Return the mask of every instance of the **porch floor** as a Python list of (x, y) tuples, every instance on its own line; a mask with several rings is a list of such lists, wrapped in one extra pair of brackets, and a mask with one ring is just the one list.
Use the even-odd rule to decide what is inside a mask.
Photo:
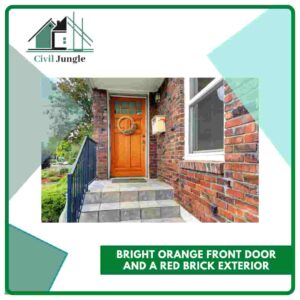
[(173, 187), (157, 179), (149, 179), (145, 182), (135, 183), (130, 182), (126, 183), (114, 183), (110, 180), (96, 180), (89, 185), (89, 191), (86, 193), (79, 222), (149, 222), (153, 223), (158, 222), (185, 222), (181, 216), (181, 207), (174, 199), (174, 192)]
[(149, 179), (148, 178), (146, 182), (137, 182), (117, 183), (113, 183), (111, 179), (107, 180), (96, 180), (92, 182), (89, 186), (89, 191), (92, 192), (116, 192), (129, 191), (156, 190), (173, 190), (172, 186), (171, 186), (164, 182), (160, 180), (156, 179)]

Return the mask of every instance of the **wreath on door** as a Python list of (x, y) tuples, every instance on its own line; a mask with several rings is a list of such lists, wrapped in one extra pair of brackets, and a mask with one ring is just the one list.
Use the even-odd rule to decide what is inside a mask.
[[(137, 127), (137, 126), (134, 122), (133, 118), (132, 118), (129, 116), (123, 116), (120, 118), (119, 119), (117, 123), (117, 127), (120, 132), (125, 135), (131, 135), (136, 131)], [(131, 126), (129, 129), (122, 129), (120, 125), (123, 120), (127, 120), (126, 119), (130, 120)]]

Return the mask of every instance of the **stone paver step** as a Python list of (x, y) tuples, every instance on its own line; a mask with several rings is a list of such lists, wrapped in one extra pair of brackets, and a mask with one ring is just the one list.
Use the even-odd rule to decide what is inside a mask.
[(171, 218), (176, 218), (180, 217), (180, 205), (175, 201), (171, 199), (164, 199), (160, 200), (132, 201), (123, 201), (95, 203), (88, 203), (83, 205), (80, 222), (117, 222), (130, 221), (166, 219)]
[(120, 202), (139, 201), (168, 200), (174, 199), (174, 193), (173, 189), (160, 189), (158, 190), (145, 190), (121, 191), (91, 192), (87, 192), (85, 196), (85, 204), (102, 203)]
[(141, 219), (137, 220), (121, 221), (121, 223), (179, 223), (186, 222), (180, 217), (172, 217), (174, 218), (169, 218), (151, 219)]

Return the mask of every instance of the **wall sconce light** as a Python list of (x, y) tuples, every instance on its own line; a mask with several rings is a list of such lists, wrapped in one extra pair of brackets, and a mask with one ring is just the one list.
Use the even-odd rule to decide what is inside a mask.
[(160, 102), (160, 95), (161, 94), (157, 93), (155, 95), (155, 102), (158, 103)]

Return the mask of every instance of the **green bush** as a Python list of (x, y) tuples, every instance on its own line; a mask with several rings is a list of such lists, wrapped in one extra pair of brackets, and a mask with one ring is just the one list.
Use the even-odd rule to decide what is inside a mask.
[(65, 157), (69, 164), (73, 164), (75, 161), (79, 152), (81, 145), (79, 144), (72, 144), (71, 147), (70, 151), (67, 154), (66, 152), (66, 157)]
[(60, 216), (64, 208), (66, 200), (67, 186), (67, 179), (68, 178), (64, 177), (57, 182), (57, 184), (48, 185), (44, 185), (42, 188), (42, 222), (58, 222)]
[(42, 176), (41, 174), (42, 179), (48, 178), (50, 176), (48, 174), (49, 170), (47, 169), (43, 169), (42, 172)]
[(67, 168), (62, 168), (59, 170), (59, 174), (62, 175), (64, 175), (68, 173), (69, 171), (69, 169)]
[(42, 170), (42, 178), (45, 179), (43, 178), (47, 178), (51, 177), (56, 176), (58, 175), (58, 171), (54, 169), (50, 168)]
[(51, 182), (58, 182), (61, 178), (57, 176), (51, 176), (53, 177), (48, 177), (48, 181)]
[(56, 151), (56, 156), (60, 158), (64, 158), (66, 155), (71, 149), (71, 143), (69, 141), (63, 140), (58, 144)]
[[(67, 174), (69, 171), (69, 169), (65, 167), (60, 169), (58, 168), (49, 168), (42, 170), (42, 179), (46, 179), (47, 178), (52, 182), (58, 181), (60, 178), (58, 177)], [(50, 179), (53, 178), (53, 180)], [(57, 178), (59, 179), (54, 179)]]

